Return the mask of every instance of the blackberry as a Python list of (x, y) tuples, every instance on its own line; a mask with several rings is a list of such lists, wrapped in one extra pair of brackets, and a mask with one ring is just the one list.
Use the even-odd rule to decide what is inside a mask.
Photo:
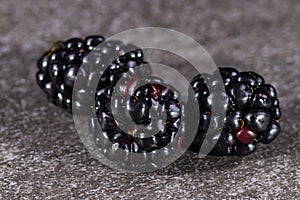
[[(185, 109), (185, 105), (179, 101), (179, 94), (173, 87), (163, 85), (163, 81), (155, 77), (144, 78), (142, 83), (135, 73), (128, 72), (122, 76), (127, 76), (126, 81), (110, 79), (110, 83), (106, 86), (99, 81), (96, 97), (96, 119), (91, 116), (90, 123), (90, 130), (93, 134), (97, 146), (99, 150), (105, 157), (119, 165), (130, 170), (139, 167), (138, 169), (147, 168), (145, 163), (149, 163), (154, 167), (162, 163), (162, 159), (161, 152), (166, 156), (174, 154), (181, 148), (185, 126), (181, 124), (181, 118), (185, 116), (181, 111)], [(129, 152), (136, 153), (133, 157)], [(124, 151), (115, 151), (120, 148)], [(114, 90), (114, 96), (111, 94)], [(94, 124), (99, 124), (99, 127)]]
[[(202, 144), (207, 144), (211, 140), (211, 136), (206, 139), (204, 139), (207, 134), (209, 123), (217, 120), (211, 118), (211, 101), (218, 101), (219, 105), (224, 105), (226, 112), (226, 117), (217, 121), (225, 123), (211, 123), (214, 136), (213, 137), (218, 138), (214, 147), (210, 152), (210, 155), (236, 155), (243, 156), (252, 153), (255, 149), (258, 142), (267, 144), (273, 141), (278, 135), (280, 131), (280, 127), (278, 123), (281, 114), (276, 92), (273, 86), (265, 83), (263, 77), (253, 72), (239, 72), (235, 69), (231, 68), (219, 68), (214, 74), (210, 75), (205, 74), (196, 76), (191, 83), (197, 99), (199, 103), (200, 115), (200, 121), (197, 135), (190, 148), (190, 150), (198, 152)], [(226, 93), (224, 98), (213, 97), (218, 93), (218, 84), (224, 83)], [(219, 72), (224, 82), (219, 83), (214, 76)], [(219, 127), (220, 124), (225, 126)]]
[[(82, 95), (93, 91), (87, 91), (86, 87), (90, 87), (90, 83), (93, 78), (97, 79), (104, 70), (101, 70), (106, 66), (101, 66), (101, 60), (108, 59), (114, 55), (117, 59), (115, 60), (110, 60), (108, 68), (110, 69), (102, 76), (102, 80), (107, 80), (111, 78), (116, 68), (131, 68), (144, 63), (142, 50), (132, 45), (125, 45), (119, 41), (109, 41), (104, 43), (104, 46), (99, 47), (98, 45), (104, 41), (104, 37), (97, 35), (94, 35), (83, 38), (72, 38), (65, 41), (59, 41), (55, 43), (50, 50), (43, 54), (37, 62), (37, 66), (39, 70), (36, 75), (36, 79), (38, 84), (47, 95), (48, 99), (54, 104), (64, 108), (68, 111), (72, 113), (72, 95), (75, 79), (79, 71), (83, 74), (90, 74), (92, 77), (87, 77), (88, 83), (81, 83), (85, 88), (76, 92), (76, 95)], [(96, 72), (89, 73), (89, 72), (80, 67), (82, 63), (90, 65), (96, 65), (97, 69)], [(90, 57), (87, 56), (94, 49), (94, 55)], [(108, 82), (102, 81), (102, 84), (108, 84)], [(78, 107), (80, 107), (80, 102), (78, 102)], [(130, 48), (130, 51), (125, 51)]]
[[(136, 84), (132, 83), (141, 81), (135, 77), (131, 77), (129, 72), (128, 81), (119, 85), (119, 88), (116, 88), (116, 84), (117, 80), (112, 79), (109, 85), (105, 87), (100, 81), (98, 85), (98, 92), (96, 95), (96, 113), (101, 127), (103, 131), (103, 136), (98, 134), (97, 138), (108, 138), (108, 140), (122, 149), (131, 152), (143, 153), (146, 152), (151, 152), (162, 148), (169, 144), (174, 138), (178, 130), (181, 119), (181, 115), (182, 105), (180, 104), (176, 90), (164, 86), (162, 80), (156, 78), (154, 83), (148, 79), (142, 87), (135, 88)], [(157, 133), (151, 136), (137, 137), (137, 129), (136, 125), (142, 125), (152, 132), (156, 130)], [(128, 119), (131, 118), (134, 123), (127, 132), (121, 129), (119, 125), (128, 125)], [(125, 116), (120, 118), (120, 116), (118, 123), (113, 115), (112, 109), (119, 109), (116, 113), (120, 115), (125, 112)], [(116, 97), (115, 96), (112, 102), (112, 90), (119, 90), (120, 95)], [(134, 91), (130, 98), (126, 100), (124, 96), (131, 89)], [(127, 115), (125, 106), (129, 105), (129, 111)], [(151, 116), (150, 115), (150, 109), (155, 109)], [(164, 109), (166, 114), (164, 117)]]

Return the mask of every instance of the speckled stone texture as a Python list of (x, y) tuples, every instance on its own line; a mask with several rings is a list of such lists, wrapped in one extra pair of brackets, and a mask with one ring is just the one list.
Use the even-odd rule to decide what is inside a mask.
[[(260, 198), (299, 199), (300, 195), (299, 141), (300, 101), (299, 79), (300, 75), (300, 1), (225, 1), (192, 1), (187, 0), (169, 1), (102, 1), (96, 0), (76, 1), (35, 1), (31, 0), (19, 1), (10, 1), (0, 0), (0, 174), (0, 199), (167, 199), (195, 199)], [(35, 83), (36, 59), (57, 40), (97, 33), (109, 36), (128, 29), (142, 26), (158, 26), (178, 30), (194, 38), (203, 45), (218, 65), (234, 65), (240, 70), (252, 70), (261, 74), (278, 89), (283, 115), (281, 122), (282, 132), (275, 142), (269, 145), (259, 145), (255, 153), (246, 157), (209, 157), (198, 159), (197, 154), (188, 152), (179, 160), (163, 170), (144, 174), (124, 174), (109, 169), (91, 157), (81, 142), (76, 132), (71, 115), (47, 102), (45, 96)], [(176, 66), (177, 62), (168, 60), (168, 64)]]

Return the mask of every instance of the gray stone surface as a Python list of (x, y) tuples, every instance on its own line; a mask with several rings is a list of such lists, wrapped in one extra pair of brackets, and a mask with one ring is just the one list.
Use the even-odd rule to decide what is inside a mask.
[[(300, 67), (300, 3), (296, 1), (225, 1), (160, 1), (101, 1), (95, 0), (77, 1), (35, 1), (31, 0), (19, 1), (8, 1), (0, 0), (0, 174), (0, 199), (122, 199), (138, 199), (142, 198), (157, 199), (188, 199), (259, 198), (300, 199), (299, 137), (300, 89), (299, 85)], [(178, 30), (198, 40), (207, 50), (218, 65), (233, 65), (242, 70), (253, 70), (263, 75), (267, 81), (275, 85), (280, 97), (283, 116), (281, 121), (282, 133), (275, 142), (269, 145), (259, 145), (255, 153), (246, 157), (208, 157), (199, 160), (196, 154), (188, 152), (179, 160), (163, 170), (144, 174), (125, 174), (114, 171), (104, 166), (90, 156), (77, 135), (71, 116), (64, 111), (48, 103), (43, 93), (35, 84), (35, 61), (54, 41), (71, 37), (97, 33), (107, 36), (129, 29), (143, 26), (159, 26)], [(179, 65), (174, 61), (167, 61), (172, 65)]]

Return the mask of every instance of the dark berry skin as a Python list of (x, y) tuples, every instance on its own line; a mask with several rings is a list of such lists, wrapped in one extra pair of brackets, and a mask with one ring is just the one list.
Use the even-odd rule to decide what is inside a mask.
[(64, 98), (63, 103), (66, 110), (71, 113), (72, 111), (72, 102), (71, 98)]
[(136, 97), (131, 97), (130, 105), (130, 109), (129, 112), (132, 119), (136, 124), (142, 124), (146, 126), (150, 124), (151, 123), (151, 119), (149, 116), (149, 110), (151, 106), (151, 103), (148, 101), (138, 101)]
[(208, 88), (205, 82), (205, 81), (202, 76), (198, 75), (200, 76), (196, 76), (191, 83), (191, 85), (195, 92), (195, 97), (199, 100), (197, 101), (202, 101), (206, 98), (208, 97), (209, 93)]
[(45, 85), (51, 81), (49, 76), (48, 75), (43, 73), (44, 72), (39, 71), (36, 75), (36, 80), (38, 84), (41, 88), (45, 88)]
[(60, 84), (59, 88), (58, 89), (59, 93), (60, 91), (65, 98), (66, 96), (66, 99), (72, 99), (72, 88), (65, 84)]
[(241, 156), (245, 156), (250, 154), (254, 152), (256, 148), (256, 143), (246, 144), (241, 143), (237, 143), (234, 148), (234, 150), (236, 154), (236, 155)]
[(232, 78), (236, 77), (239, 73), (238, 70), (235, 69), (230, 67), (224, 67), (219, 69), (222, 69), (218, 71), (223, 75), (225, 75), (231, 78)]
[(233, 155), (233, 151), (232, 146), (236, 141), (235, 137), (229, 132), (229, 133), (226, 131), (223, 132), (222, 132), (216, 144), (212, 150), (211, 155), (219, 156), (224, 155)]
[(250, 72), (240, 72), (237, 79), (239, 82), (243, 82), (247, 84), (248, 85), (253, 88), (257, 88), (258, 84), (258, 80), (256, 80), (255, 76)]
[(272, 85), (269, 84), (265, 84), (260, 87), (263, 88), (268, 92), (268, 93), (271, 97), (272, 98), (277, 98), (277, 93), (275, 89)]
[(251, 111), (245, 114), (245, 125), (249, 127), (256, 132), (260, 132), (265, 131), (270, 121), (270, 115), (267, 111), (261, 110), (251, 110)]
[[(197, 99), (199, 103), (200, 113), (200, 120), (197, 134), (190, 149), (198, 152), (202, 144), (207, 144), (211, 143), (205, 138), (209, 125), (217, 132), (221, 132), (220, 137), (217, 141), (216, 144), (209, 154), (212, 155), (234, 155), (243, 156), (254, 152), (257, 142), (268, 143), (274, 140), (280, 132), (280, 127), (277, 121), (280, 117), (280, 110), (276, 92), (273, 86), (266, 84), (264, 78), (255, 72), (239, 72), (235, 69), (231, 68), (220, 68), (219, 71), (214, 72), (213, 75), (206, 75), (205, 81), (200, 74), (196, 76), (191, 83), (195, 93), (194, 95)], [(219, 84), (216, 74), (220, 73), (225, 87), (226, 94), (229, 100), (228, 105), (221, 101), (221, 96), (216, 98), (220, 105), (225, 105), (226, 115), (224, 118), (223, 130), (217, 127), (215, 120), (218, 116), (211, 117), (212, 102), (214, 90)], [(211, 87), (212, 91), (207, 90)], [(219, 119), (219, 122), (223, 121)]]
[(275, 121), (273, 121), (267, 128), (265, 131), (260, 133), (258, 139), (258, 141), (262, 143), (267, 144), (271, 143), (279, 134), (280, 132), (280, 128), (279, 124)]
[(77, 49), (82, 49), (84, 45), (84, 43), (82, 39), (80, 38), (72, 38), (68, 40), (65, 43), (65, 45), (66, 49), (70, 50)]
[(64, 70), (65, 72), (66, 67), (63, 63), (58, 61), (55, 61), (50, 64), (49, 75), (51, 79), (54, 84), (59, 84), (63, 82), (64, 74)]
[[(64, 47), (64, 45), (60, 43), (58, 44), (54, 44), (59, 46), (55, 47), (54, 46), (54, 50), (49, 52), (49, 54), (47, 55), (49, 58), (49, 62), (51, 65), (51, 63), (56, 61), (60, 61), (64, 59), (65, 59), (66, 56), (68, 52), (67, 50), (63, 49)], [(60, 49), (55, 49), (55, 48), (59, 48)]]
[(238, 71), (235, 69), (227, 67), (228, 68), (222, 68), (222, 70), (217, 71), (220, 73), (224, 83), (226, 89), (228, 87), (238, 74)]
[(248, 74), (254, 78), (259, 86), (265, 83), (265, 82), (264, 78), (260, 75), (254, 72), (248, 72)]
[(239, 129), (239, 128), (243, 126), (242, 113), (238, 111), (233, 111), (229, 113), (228, 113), (225, 120), (225, 124), (226, 128), (230, 128), (228, 129), (235, 131)]
[(50, 51), (48, 51), (42, 55), (40, 59), (38, 59), (37, 64), (37, 65), (39, 69), (43, 74), (47, 74), (49, 69), (50, 58), (49, 57)]
[(49, 82), (45, 84), (44, 89), (45, 93), (49, 96), (55, 96), (57, 94), (57, 90), (55, 88), (53, 83), (51, 82)]
[(87, 49), (91, 51), (98, 45), (102, 42), (104, 41), (104, 37), (96, 35), (94, 35), (86, 37), (84, 41), (86, 48)]
[(273, 105), (270, 110), (270, 113), (272, 117), (276, 120), (280, 119), (281, 115), (281, 113), (279, 105), (279, 101), (278, 99), (274, 99), (273, 104)]
[(271, 95), (269, 93), (266, 88), (257, 88), (254, 93), (254, 97), (252, 103), (251, 102), (251, 107), (255, 108), (259, 108), (268, 109), (271, 107), (272, 103)]
[(72, 87), (73, 87), (76, 77), (78, 71), (80, 66), (76, 65), (71, 65), (66, 71), (64, 75), (64, 81), (67, 86)]
[(248, 106), (250, 103), (252, 96), (252, 92), (251, 88), (245, 83), (243, 82), (240, 82), (232, 84), (232, 86), (229, 90), (230, 99), (232, 103), (232, 105), (238, 109), (243, 109), (243, 108)]

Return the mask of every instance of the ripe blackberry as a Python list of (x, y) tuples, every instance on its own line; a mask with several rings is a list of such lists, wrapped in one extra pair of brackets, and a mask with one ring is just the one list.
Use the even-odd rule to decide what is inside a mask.
[[(108, 80), (114, 73), (115, 69), (130, 68), (137, 66), (144, 62), (143, 59), (143, 54), (142, 50), (137, 48), (132, 45), (125, 45), (119, 41), (109, 41), (102, 44), (100, 48), (98, 45), (104, 41), (103, 37), (99, 35), (95, 35), (84, 38), (73, 38), (66, 41), (60, 41), (55, 43), (51, 49), (44, 53), (37, 63), (37, 66), (39, 70), (36, 75), (37, 83), (47, 95), (49, 100), (56, 105), (65, 108), (67, 111), (72, 112), (72, 95), (75, 79), (80, 69), (82, 74), (90, 74), (90, 77), (87, 77), (88, 82), (83, 84), (84, 88), (81, 90), (76, 92), (75, 94), (85, 96), (82, 94), (89, 92), (86, 88), (90, 86), (90, 83), (93, 78), (97, 79), (105, 67), (100, 61), (107, 59), (109, 60), (109, 69), (102, 77), (103, 80)], [(98, 71), (90, 73), (79, 66), (83, 63), (89, 65), (96, 65)], [(94, 49), (94, 53), (92, 57), (86, 56)], [(107, 84), (108, 82), (102, 81), (102, 84)], [(115, 55), (116, 60), (111, 59)], [(80, 102), (78, 102), (78, 107), (80, 107)]]
[[(97, 138), (107, 139), (120, 148), (132, 152), (139, 152), (137, 153), (151, 152), (162, 148), (169, 144), (174, 138), (178, 130), (181, 119), (181, 110), (183, 105), (181, 105), (178, 99), (178, 93), (174, 92), (176, 90), (164, 86), (162, 81), (156, 78), (154, 83), (146, 80), (145, 84), (141, 87), (135, 88), (137, 84), (132, 82), (140, 82), (140, 80), (129, 73), (128, 77), (128, 81), (120, 84), (118, 89), (116, 86), (117, 80), (112, 79), (106, 88), (100, 81), (98, 85), (98, 92), (96, 95), (96, 114), (101, 127), (103, 131), (102, 136), (97, 133)], [(139, 134), (136, 125), (142, 125), (152, 133), (148, 138), (146, 134), (143, 138), (135, 135)], [(121, 129), (122, 126), (127, 125), (129, 118), (134, 122), (127, 132)], [(124, 112), (124, 117), (118, 117), (118, 121), (114, 118), (112, 110), (120, 109), (114, 112), (121, 116)], [(112, 94), (111, 90), (117, 90), (119, 95), (112, 100)], [(129, 99), (125, 99), (126, 94), (131, 88), (133, 92)], [(150, 109), (154, 109), (154, 111), (150, 116)], [(129, 106), (129, 111), (128, 113), (125, 106)]]
[[(200, 112), (200, 121), (197, 135), (190, 148), (190, 150), (198, 152), (202, 144), (207, 144), (209, 139), (213, 142), (214, 138), (218, 138), (214, 147), (209, 154), (214, 155), (237, 155), (241, 156), (250, 154), (254, 151), (258, 142), (267, 144), (273, 141), (278, 135), (280, 131), (280, 127), (278, 123), (281, 113), (280, 114), (279, 102), (275, 89), (270, 84), (266, 84), (263, 78), (259, 75), (253, 72), (239, 72), (235, 69), (231, 68), (220, 68), (212, 75), (205, 74), (196, 76), (191, 83), (195, 93), (195, 97), (198, 99)], [(212, 119), (211, 112), (211, 105), (213, 101), (219, 102), (217, 106), (224, 106), (226, 111), (226, 116), (223, 120), (216, 116)], [(219, 72), (224, 82), (226, 94), (218, 94), (218, 84), (223, 84), (218, 82), (215, 77)], [(204, 139), (207, 133), (210, 122), (215, 134), (208, 139)], [(224, 127), (219, 126), (224, 124)]]

